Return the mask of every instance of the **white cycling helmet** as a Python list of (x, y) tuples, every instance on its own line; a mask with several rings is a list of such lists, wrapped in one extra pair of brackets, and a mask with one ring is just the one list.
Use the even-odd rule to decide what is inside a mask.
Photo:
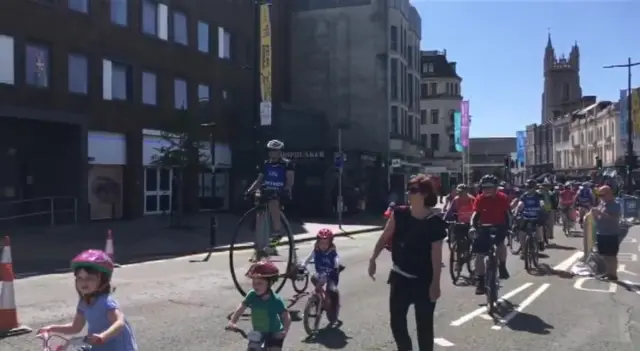
[(274, 139), (272, 140), (270, 140), (267, 144), (267, 149), (272, 150), (280, 150), (284, 148), (284, 143), (278, 140)]

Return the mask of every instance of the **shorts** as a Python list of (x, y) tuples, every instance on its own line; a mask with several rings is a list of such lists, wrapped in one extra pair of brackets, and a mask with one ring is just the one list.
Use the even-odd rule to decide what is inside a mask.
[(473, 239), (472, 248), (472, 252), (478, 254), (485, 254), (489, 252), (493, 240), (493, 245), (498, 245), (503, 244), (506, 237), (508, 231), (506, 226), (497, 226), (497, 230), (496, 234), (493, 239), (490, 236), (486, 229), (480, 228), (477, 229), (475, 238)]
[(607, 256), (614, 257), (618, 255), (620, 243), (619, 236), (615, 235), (597, 235), (596, 242), (598, 253), (603, 256)]
[(277, 348), (281, 348), (283, 347), (284, 339), (278, 338), (275, 333), (262, 333), (262, 338), (261, 343), (264, 343), (265, 348), (271, 348), (269, 347)]
[[(339, 275), (336, 271), (336, 273), (332, 273), (327, 275), (322, 275), (323, 276), (325, 277), (326, 281), (326, 290), (329, 291), (336, 291), (338, 288), (339, 279)], [(322, 274), (316, 273), (311, 277), (311, 281), (313, 282), (314, 286), (319, 279), (320, 281), (321, 275)]]
[(522, 231), (526, 231), (528, 223), (533, 223), (534, 225), (533, 232), (534, 230), (534, 233), (538, 226), (542, 226), (546, 225), (544, 217), (539, 217), (535, 219), (531, 219), (521, 218), (518, 224), (518, 230)]
[(468, 238), (470, 229), (470, 224), (457, 223), (452, 226), (454, 237), (456, 241), (463, 239)]

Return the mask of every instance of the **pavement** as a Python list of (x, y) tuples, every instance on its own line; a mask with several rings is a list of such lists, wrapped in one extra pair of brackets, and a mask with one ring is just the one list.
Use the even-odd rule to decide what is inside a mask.
[[(548, 257), (541, 259), (544, 268), (535, 274), (524, 272), (523, 263), (513, 255), (509, 257), (508, 266), (512, 278), (503, 282), (500, 293), (505, 299), (496, 319), (487, 315), (483, 296), (475, 296), (472, 286), (453, 286), (448, 274), (448, 267), (443, 268), (441, 297), (436, 308), (436, 348), (455, 350), (532, 350), (567, 351), (637, 350), (640, 343), (640, 295), (633, 281), (640, 282), (640, 264), (637, 260), (640, 229), (633, 228), (622, 247), (620, 278), (629, 281), (625, 286), (599, 282), (587, 277), (574, 277), (566, 272), (582, 256), (580, 237), (566, 237), (556, 229), (554, 244), (544, 252)], [(223, 331), (228, 316), (241, 300), (230, 278), (228, 252), (213, 253), (209, 262), (193, 263), (203, 256), (192, 256), (128, 265), (118, 269), (114, 278), (116, 290), (114, 295), (134, 329), (141, 350), (244, 350), (247, 342), (239, 334)], [(294, 322), (285, 344), (284, 350), (348, 350), (389, 351), (395, 348), (388, 325), (388, 288), (384, 282), (391, 263), (389, 253), (383, 253), (378, 261), (377, 281), (372, 281), (366, 274), (371, 250), (379, 236), (380, 231), (336, 238), (342, 262), (348, 267), (341, 275), (340, 287), (343, 303), (340, 319), (345, 323), (339, 328), (322, 330), (315, 339), (307, 339), (300, 321), (307, 295), (296, 296), (289, 281), (281, 294), (289, 303)], [(69, 322), (74, 312), (77, 299), (73, 286), (73, 277), (67, 273), (22, 278), (15, 282), (19, 319), (34, 329), (52, 323)], [(39, 346), (33, 334), (0, 340), (0, 351), (31, 350)], [(248, 268), (248, 251), (236, 252), (237, 272)], [(299, 254), (303, 255), (311, 250), (311, 241), (297, 244)], [(251, 325), (246, 315), (238, 325), (248, 331)], [(409, 316), (410, 330), (416, 330), (411, 310)], [(445, 262), (448, 266), (448, 250), (445, 248)], [(248, 281), (242, 281), (243, 287), (249, 288)]]

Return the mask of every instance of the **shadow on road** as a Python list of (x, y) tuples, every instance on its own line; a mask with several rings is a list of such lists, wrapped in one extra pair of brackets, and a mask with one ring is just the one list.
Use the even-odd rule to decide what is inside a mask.
[(348, 336), (339, 328), (344, 324), (340, 321), (334, 326), (333, 326), (318, 330), (316, 334), (308, 337), (303, 340), (304, 343), (311, 344), (318, 344), (323, 346), (328, 349), (343, 349), (348, 345), (348, 341), (352, 338)]
[(545, 263), (541, 263), (538, 269), (530, 270), (530, 274), (534, 276), (556, 276), (565, 279), (571, 279), (575, 276), (573, 273), (562, 270), (556, 270), (552, 268), (552, 267)]
[(563, 250), (567, 251), (572, 250), (576, 250), (576, 248), (574, 247), (569, 246), (565, 246), (554, 243), (551, 243), (546, 246), (547, 249)]
[(539, 316), (523, 312), (520, 312), (511, 320), (505, 325), (512, 330), (517, 331), (529, 332), (533, 334), (544, 335), (549, 335), (554, 327), (543, 320)]

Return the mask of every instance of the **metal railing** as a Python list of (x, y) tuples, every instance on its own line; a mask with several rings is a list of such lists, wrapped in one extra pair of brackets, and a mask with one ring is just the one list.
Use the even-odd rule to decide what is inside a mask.
[(0, 226), (4, 227), (42, 225), (70, 224), (78, 222), (78, 201), (76, 197), (66, 196), (54, 196), (52, 197), (43, 197), (10, 201), (4, 202), (0, 202)]

